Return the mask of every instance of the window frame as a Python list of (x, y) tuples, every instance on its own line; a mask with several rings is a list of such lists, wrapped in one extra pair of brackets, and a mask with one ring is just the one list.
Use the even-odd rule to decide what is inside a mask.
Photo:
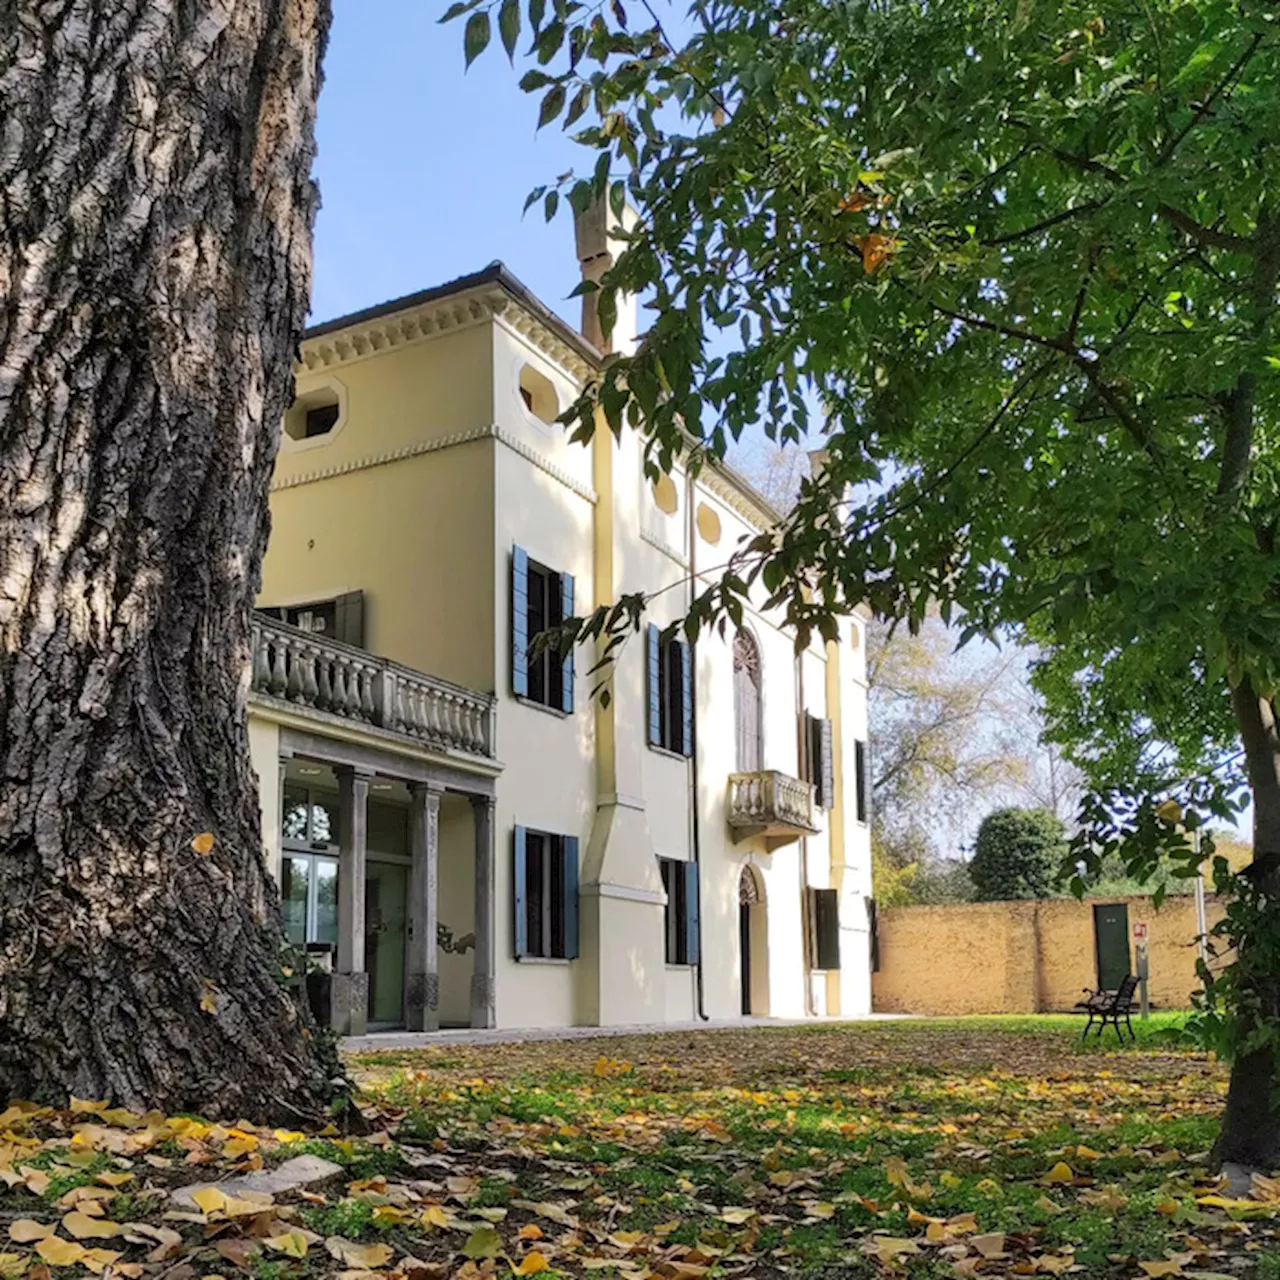
[(840, 942), (839, 895), (837, 890), (832, 888), (818, 888), (810, 886), (808, 890), (809, 902), (809, 950), (810, 968), (816, 972), (839, 972), (841, 968)]
[(565, 654), (549, 646), (540, 646), (535, 653), (533, 642), (537, 635), (559, 627), (573, 614), (574, 577), (531, 558), (526, 551), (516, 545), (512, 554), (512, 585), (510, 601), (511, 677), (512, 694), (524, 703), (557, 713), (570, 714), (574, 711), (574, 654), (572, 645)]
[(699, 864), (694, 860), (668, 858), (660, 856), (658, 860), (663, 886), (667, 896), (664, 912), (664, 955), (666, 965), (676, 967), (692, 967), (700, 964), (700, 920), (698, 878)]
[(651, 623), (648, 630), (648, 690), (649, 710), (648, 741), (652, 749), (687, 758), (692, 757), (695, 747), (695, 702), (693, 684), (693, 652), (690, 644), (675, 633), (668, 633)]
[(539, 961), (568, 962), (578, 958), (578, 870), (579, 840), (575, 837), (516, 825), (513, 832), (513, 948), (516, 961)]

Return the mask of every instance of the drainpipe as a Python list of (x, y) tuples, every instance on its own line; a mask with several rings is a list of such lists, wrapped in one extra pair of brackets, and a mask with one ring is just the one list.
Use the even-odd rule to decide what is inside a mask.
[[(805, 1012), (808, 1017), (817, 1017), (813, 997), (812, 975), (809, 942), (811, 933), (809, 916), (808, 883), (808, 836), (802, 836), (799, 841), (800, 847), (799, 869), (800, 875), (800, 898), (802, 929), (802, 950)], [(804, 653), (797, 653), (794, 660), (795, 682), (794, 696), (797, 710), (798, 772), (803, 774), (808, 746), (806, 739), (807, 725), (804, 680)]]
[[(706, 899), (702, 891), (700, 832), (698, 752), (699, 748), (697, 686), (697, 654), (696, 641), (691, 641), (691, 694), (694, 710), (694, 744), (687, 771), (689, 795), (688, 802), (691, 848), (698, 888), (700, 934)], [(688, 605), (691, 610), (697, 592), (696, 555), (695, 483), (691, 471), (686, 467), (686, 517), (688, 548)], [(695, 968), (696, 996), (696, 1010), (699, 1020), (708, 1021), (709, 1017), (706, 1011), (703, 962), (705, 948), (700, 935), (699, 942), (699, 962)]]

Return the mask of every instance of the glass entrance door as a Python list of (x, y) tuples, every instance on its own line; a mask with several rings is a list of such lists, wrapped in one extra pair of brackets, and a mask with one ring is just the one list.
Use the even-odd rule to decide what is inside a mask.
[(369, 995), (368, 1016), (370, 1025), (397, 1025), (403, 1023), (403, 1005), (409, 868), (406, 864), (369, 860), (366, 865), (366, 966), (369, 977)]
[(283, 909), (288, 940), (295, 945), (302, 946), (308, 943), (328, 943), (336, 948), (338, 938), (337, 905), (338, 864), (336, 857), (287, 850), (283, 852), (281, 884)]

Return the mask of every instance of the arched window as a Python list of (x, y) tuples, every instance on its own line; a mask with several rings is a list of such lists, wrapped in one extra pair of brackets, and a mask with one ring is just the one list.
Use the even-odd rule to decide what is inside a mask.
[(750, 632), (738, 631), (734, 641), (734, 689), (736, 744), (737, 772), (756, 772), (762, 768), (762, 730), (761, 666), (758, 647)]

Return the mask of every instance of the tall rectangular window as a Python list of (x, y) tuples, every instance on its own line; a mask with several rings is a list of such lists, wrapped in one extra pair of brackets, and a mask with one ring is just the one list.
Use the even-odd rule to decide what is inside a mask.
[(809, 888), (810, 964), (814, 969), (822, 971), (834, 971), (840, 968), (839, 908), (837, 891), (833, 889), (821, 889)]
[(667, 965), (696, 965), (700, 959), (700, 926), (698, 864), (691, 861), (661, 858), (659, 862), (664, 889), (667, 895), (665, 914), (665, 956)]
[(806, 780), (814, 784), (816, 804), (820, 807), (828, 810), (833, 807), (835, 796), (833, 732), (832, 721), (806, 714), (807, 736), (807, 759)]
[(651, 624), (648, 629), (649, 745), (689, 757), (693, 754), (694, 700), (691, 646), (673, 635), (664, 636), (657, 626)]
[(574, 657), (571, 646), (562, 653), (554, 643), (538, 642), (538, 636), (556, 631), (574, 613), (574, 578), (570, 575), (555, 571), (530, 559), (525, 551), (516, 546), (512, 560), (511, 627), (512, 651), (512, 690), (515, 695), (537, 704), (568, 712), (573, 710)]
[(516, 958), (574, 959), (578, 954), (578, 839), (516, 826), (514, 834), (514, 937)]

